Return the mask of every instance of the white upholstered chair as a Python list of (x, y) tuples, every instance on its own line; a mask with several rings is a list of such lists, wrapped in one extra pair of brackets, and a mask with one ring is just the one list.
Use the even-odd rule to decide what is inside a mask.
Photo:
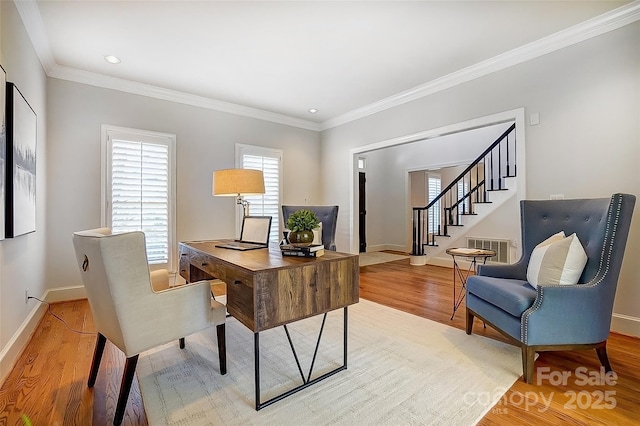
[(125, 353), (126, 361), (113, 423), (119, 425), (122, 421), (139, 354), (154, 347), (176, 340), (180, 340), (180, 347), (184, 349), (184, 337), (216, 324), (220, 370), (221, 374), (226, 374), (225, 319), (225, 306), (211, 299), (209, 282), (205, 281), (170, 288), (167, 270), (150, 273), (146, 253), (144, 232), (134, 232), (112, 235), (107, 227), (74, 233), (73, 242), (78, 263), (98, 335), (87, 386), (94, 387), (99, 366), (107, 339)]

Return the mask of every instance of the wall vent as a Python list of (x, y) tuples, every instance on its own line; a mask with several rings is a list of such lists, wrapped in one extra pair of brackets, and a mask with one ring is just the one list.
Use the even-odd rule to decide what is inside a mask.
[(496, 256), (486, 259), (489, 261), (498, 263), (509, 264), (510, 262), (510, 251), (511, 241), (503, 239), (490, 239), (475, 237), (467, 237), (467, 248), (475, 248), (490, 249), (496, 251)]

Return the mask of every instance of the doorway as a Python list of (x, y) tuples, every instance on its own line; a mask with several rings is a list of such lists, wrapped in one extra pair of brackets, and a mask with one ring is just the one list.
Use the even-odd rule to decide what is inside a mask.
[(364, 172), (359, 172), (359, 252), (362, 253), (366, 252), (366, 176)]

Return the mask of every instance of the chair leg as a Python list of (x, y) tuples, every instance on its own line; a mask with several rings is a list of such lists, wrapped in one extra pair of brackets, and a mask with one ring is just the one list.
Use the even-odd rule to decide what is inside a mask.
[(227, 373), (226, 350), (226, 339), (225, 324), (220, 324), (216, 326), (218, 347), (219, 356), (220, 370), (221, 374), (224, 375)]
[(523, 369), (523, 378), (526, 384), (533, 384), (533, 378), (535, 355), (535, 350), (533, 347), (522, 344), (521, 346)]
[(89, 375), (88, 383), (88, 387), (91, 388), (95, 385), (96, 380), (99, 367), (104, 350), (106, 342), (106, 337), (99, 333), (98, 334), (97, 339)]
[(184, 337), (179, 339), (179, 345), (180, 349), (184, 349), (185, 347), (185, 339)]
[(472, 330), (474, 318), (474, 316), (469, 309), (466, 309), (466, 332), (467, 336), (472, 334)]
[(605, 369), (606, 373), (607, 372), (613, 371), (612, 370), (608, 357), (606, 349), (606, 340), (601, 346), (597, 346), (596, 349), (597, 355), (601, 364)]
[(138, 355), (136, 355), (126, 359), (122, 380), (113, 423), (115, 425), (120, 425), (123, 419), (127, 403), (128, 398), (135, 373), (138, 359)]

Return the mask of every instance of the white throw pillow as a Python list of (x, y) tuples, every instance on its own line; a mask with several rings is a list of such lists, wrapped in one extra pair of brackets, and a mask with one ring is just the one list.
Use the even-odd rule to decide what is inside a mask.
[(530, 285), (536, 288), (538, 284), (567, 285), (571, 285), (577, 283), (587, 262), (587, 256), (576, 234), (575, 233), (565, 238), (563, 230), (559, 233), (553, 235), (535, 247), (531, 255), (527, 271), (527, 279)]

